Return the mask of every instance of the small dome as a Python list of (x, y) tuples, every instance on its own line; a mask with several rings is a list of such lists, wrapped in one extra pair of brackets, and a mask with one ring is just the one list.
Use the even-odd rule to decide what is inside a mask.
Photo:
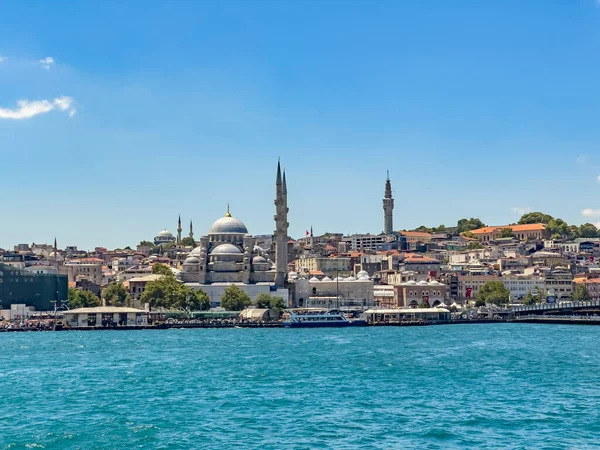
[(257, 256), (256, 256), (252, 259), (252, 263), (255, 264), (260, 264), (267, 263), (267, 260), (263, 257), (259, 255)]
[(442, 284), (440, 283), (436, 280), (432, 280), (429, 284), (429, 285), (434, 286), (439, 286)]
[(329, 277), (328, 276), (324, 277), (321, 281), (331, 281), (333, 280)]
[(185, 259), (184, 264), (199, 264), (199, 262), (200, 262), (198, 258), (194, 256), (191, 256)]
[(209, 234), (213, 235), (217, 234), (238, 234), (245, 235), (249, 233), (245, 225), (239, 220), (228, 215), (222, 218), (221, 218), (214, 222), (210, 229)]
[(195, 248), (189, 253), (190, 258), (192, 256), (198, 257), (201, 256), (202, 252), (202, 247), (199, 246)]
[(171, 233), (166, 229), (160, 232), (159, 232), (157, 236), (172, 237), (173, 237), (172, 233)]
[(409, 281), (404, 284), (407, 285), (415, 285), (417, 284), (416, 281), (412, 280)]
[(309, 282), (320, 282), (320, 280), (318, 278), (314, 277), (313, 277), (309, 279)]
[(210, 254), (213, 255), (224, 255), (241, 254), (241, 250), (237, 247), (234, 245), (228, 243), (224, 243), (219, 245), (212, 250)]
[(349, 276), (349, 277), (344, 280), (346, 281), (356, 281), (356, 278), (352, 276)]
[(428, 285), (427, 281), (423, 280), (419, 281), (418, 283), (415, 283), (419, 286), (426, 286)]

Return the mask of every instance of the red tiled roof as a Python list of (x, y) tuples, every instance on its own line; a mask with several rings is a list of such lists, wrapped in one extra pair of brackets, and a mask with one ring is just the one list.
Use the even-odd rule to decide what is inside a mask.
[(517, 225), (495, 226), (491, 226), (485, 227), (471, 231), (474, 235), (492, 233), (499, 230), (506, 229), (510, 229), (514, 232), (540, 231), (545, 231), (545, 225), (541, 223), (536, 224), (527, 224)]

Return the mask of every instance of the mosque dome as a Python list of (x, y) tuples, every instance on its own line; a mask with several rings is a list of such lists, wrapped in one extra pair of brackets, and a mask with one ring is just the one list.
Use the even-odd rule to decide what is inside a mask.
[(191, 256), (185, 259), (184, 264), (199, 264), (199, 262), (200, 262), (198, 258), (194, 256)]
[(322, 281), (331, 281), (333, 280), (329, 277), (327, 276), (323, 278)]
[(211, 256), (217, 255), (215, 256), (222, 255), (237, 255), (242, 253), (240, 249), (234, 245), (228, 243), (224, 243), (219, 245), (212, 250), (210, 254), (211, 254)]
[(189, 257), (197, 257), (201, 256), (202, 252), (202, 247), (199, 246), (195, 248), (189, 253)]
[(240, 234), (245, 235), (249, 233), (245, 225), (239, 220), (233, 217), (228, 213), (226, 216), (221, 218), (214, 222), (210, 229), (209, 233), (210, 235), (229, 234)]
[(165, 229), (157, 234), (157, 236), (172, 237), (173, 237), (172, 233)]
[(349, 276), (349, 277), (344, 280), (346, 281), (356, 281), (356, 278), (352, 276)]
[(369, 275), (367, 271), (362, 270), (357, 273), (357, 277), (358, 279), (365, 278), (369, 278)]
[(264, 257), (260, 256), (256, 256), (252, 259), (252, 263), (254, 264), (258, 264), (267, 263), (267, 261)]
[(315, 277), (311, 277), (313, 278), (310, 278), (309, 282), (319, 282), (321, 281), (317, 278)]

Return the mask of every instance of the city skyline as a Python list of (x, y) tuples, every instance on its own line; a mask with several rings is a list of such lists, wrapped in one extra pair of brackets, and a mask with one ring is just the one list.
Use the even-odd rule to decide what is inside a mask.
[(320, 2), (318, 6), (263, 2), (179, 3), (175, 9), (158, 4), (142, 12), (135, 4), (96, 3), (73, 8), (66, 2), (5, 5), (0, 22), (6, 37), (0, 40), (0, 146), (4, 163), (0, 247), (9, 248), (18, 243), (52, 243), (56, 235), (60, 245), (122, 247), (150, 239), (165, 227), (175, 234), (179, 214), (200, 236), (231, 205), (231, 214), (243, 220), (252, 234), (272, 234), (272, 164), (280, 155), (288, 173), (290, 236), (300, 238), (312, 225), (315, 232), (380, 233), (384, 228), (381, 204), (388, 169), (395, 197), (394, 229), (455, 224), (460, 218), (478, 217), (489, 225), (515, 223), (523, 212), (541, 211), (575, 224), (600, 222), (600, 134), (594, 120), (600, 111), (599, 64), (594, 57), (600, 42), (600, 5), (594, 0), (568, 2), (516, 2), (475, 6), (465, 1), (402, 5), (387, 1), (366, 9), (361, 3)]

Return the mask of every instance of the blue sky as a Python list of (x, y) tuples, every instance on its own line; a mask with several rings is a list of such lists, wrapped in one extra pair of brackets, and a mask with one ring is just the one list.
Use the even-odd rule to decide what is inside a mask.
[(396, 204), (394, 217), (396, 229), (455, 224), (459, 218), (475, 216), (492, 225), (517, 221), (521, 210), (540, 210), (574, 223), (600, 222), (600, 8), (598, 0), (412, 1), (189, 1), (3, 2), (0, 26), (0, 141), (3, 194), (0, 216), (0, 248), (23, 242), (52, 242), (56, 234), (60, 246), (73, 245), (85, 248), (133, 245), (165, 228), (175, 232), (177, 216), (193, 220), (196, 236), (206, 232), (230, 202), (232, 215), (244, 221), (253, 235), (273, 232), (275, 166), (279, 156), (288, 173), (291, 236), (300, 238), (312, 224), (315, 232), (380, 232), (383, 227), (382, 199), (386, 170), (390, 171)]

